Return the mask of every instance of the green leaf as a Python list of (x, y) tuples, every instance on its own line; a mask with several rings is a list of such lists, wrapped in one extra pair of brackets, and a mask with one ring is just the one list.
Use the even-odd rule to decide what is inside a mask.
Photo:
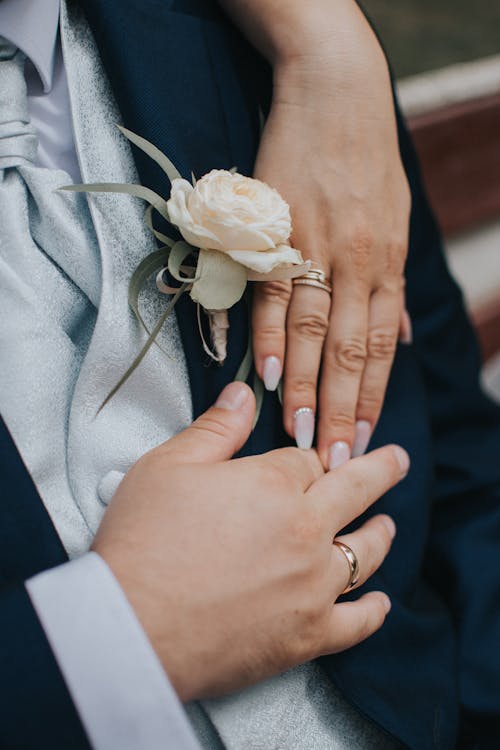
[(234, 379), (237, 381), (246, 382), (250, 373), (251, 368), (253, 363), (253, 345), (251, 333), (251, 328), (248, 335), (248, 343), (246, 352)]
[(96, 184), (81, 184), (65, 186), (58, 189), (73, 192), (104, 193), (119, 193), (131, 195), (142, 199), (151, 205), (169, 222), (169, 217), (165, 200), (155, 192), (141, 185), (132, 184), (110, 183), (98, 183)]
[(195, 280), (190, 293), (193, 300), (199, 303), (207, 310), (227, 310), (241, 299), (247, 284), (247, 269), (233, 260), (225, 254), (217, 251), (200, 249)]
[(177, 280), (184, 283), (186, 280), (186, 276), (181, 275), (181, 267), (188, 256), (194, 252), (195, 248), (185, 241), (179, 241), (175, 243), (170, 252), (168, 260), (168, 269), (171, 275)]
[(147, 209), (145, 215), (145, 222), (148, 227), (152, 232), (155, 237), (161, 242), (162, 242), (169, 247), (173, 247), (176, 241), (176, 240), (160, 232), (154, 228), (152, 216), (153, 207), (151, 204)]
[(155, 341), (161, 329), (173, 310), (176, 303), (180, 297), (188, 289), (188, 284), (183, 284), (172, 298), (169, 303), (166, 309), (157, 322), (144, 346), (131, 365), (102, 403), (98, 410), (97, 416), (101, 411), (130, 377), (140, 364)]
[(182, 179), (182, 176), (174, 165), (163, 152), (146, 139), (121, 126), (117, 126), (123, 135), (156, 162), (168, 177), (171, 183), (175, 179)]
[(167, 263), (169, 250), (165, 248), (161, 248), (147, 256), (139, 265), (134, 272), (130, 280), (128, 291), (128, 302), (135, 316), (149, 336), (151, 333), (140, 312), (139, 305), (139, 296), (147, 281), (152, 274), (162, 269)]

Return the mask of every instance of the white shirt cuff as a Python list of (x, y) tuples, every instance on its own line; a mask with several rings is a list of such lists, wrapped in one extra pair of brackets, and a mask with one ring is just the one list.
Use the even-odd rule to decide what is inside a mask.
[(91, 552), (82, 557), (40, 574), (26, 582), (27, 590), (55, 656), (91, 744), (95, 750), (137, 750), (145, 748), (149, 750), (199, 750), (199, 746), (179, 700), (123, 591), (108, 567), (97, 553)]

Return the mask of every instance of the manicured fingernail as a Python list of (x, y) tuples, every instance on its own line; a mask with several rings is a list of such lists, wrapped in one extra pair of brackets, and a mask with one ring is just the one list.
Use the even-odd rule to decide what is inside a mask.
[(383, 516), (382, 519), (383, 523), (385, 524), (388, 531), (392, 540), (394, 538), (396, 534), (396, 526), (393, 520), (390, 516)]
[(264, 360), (263, 367), (263, 380), (266, 390), (271, 391), (275, 391), (279, 384), (282, 373), (282, 367), (280, 359), (275, 356), (269, 356)]
[(356, 421), (355, 430), (355, 436), (352, 451), (352, 457), (355, 458), (364, 455), (369, 443), (371, 435), (371, 425), (368, 421), (362, 420)]
[(227, 385), (220, 394), (215, 404), (216, 407), (229, 410), (237, 410), (241, 408), (248, 399), (249, 391), (248, 387), (243, 383), (235, 381)]
[(403, 477), (408, 473), (410, 466), (410, 459), (407, 452), (402, 448), (398, 446), (394, 446), (394, 452), (397, 460), (400, 466)]
[(336, 469), (349, 460), (351, 452), (349, 446), (346, 442), (342, 441), (336, 441), (331, 447), (329, 453), (329, 470)]
[(304, 407), (297, 410), (294, 415), (294, 436), (298, 447), (302, 449), (310, 449), (312, 446), (314, 436), (315, 422), (314, 411), (310, 408)]
[(406, 310), (403, 314), (403, 318), (402, 327), (400, 338), (400, 342), (408, 345), (412, 344), (413, 338), (412, 324), (411, 319), (408, 312)]
[(390, 598), (386, 595), (384, 593), (383, 598), (383, 605), (385, 609), (385, 610), (387, 614), (390, 610), (392, 605), (391, 602)]

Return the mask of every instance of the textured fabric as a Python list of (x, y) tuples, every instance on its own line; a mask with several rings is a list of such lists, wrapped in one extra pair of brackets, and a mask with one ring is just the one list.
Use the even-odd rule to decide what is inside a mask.
[(26, 55), (25, 71), (29, 119), (37, 134), (38, 146), (35, 164), (51, 169), (60, 169), (68, 173), (75, 182), (81, 181), (77, 156), (74, 143), (69, 93), (58, 32), (59, 22), (59, 0), (50, 0), (42, 5), (36, 0), (4, 0), (0, 5), (0, 33)]
[(160, 663), (123, 592), (108, 567), (96, 553), (88, 553), (79, 559), (40, 574), (26, 582), (26, 587), (55, 655), (94, 750), (136, 750), (140, 748), (174, 750), (199, 750), (199, 746), (190, 728), (185, 715)]
[[(190, 715), (204, 750), (289, 750), (349, 750), (354, 747), (358, 750), (396, 750), (401, 747), (400, 743), (364, 717), (333, 687), (331, 682), (316, 663), (308, 663), (245, 690), (221, 699), (203, 702), (204, 711), (191, 710)], [(217, 736), (213, 736), (207, 726), (208, 716), (216, 728)]]
[[(127, 290), (131, 271), (155, 245), (143, 222), (143, 206), (127, 196), (100, 196), (90, 200), (90, 212), (85, 195), (54, 192), (59, 187), (72, 181), (66, 173), (35, 167), (36, 135), (29, 122), (23, 76), (23, 56), (19, 52), (1, 68), (0, 207), (3, 248), (1, 260), (0, 345), (3, 366), (0, 375), (0, 407), (70, 556), (86, 550), (105, 508), (98, 489), (109, 473), (122, 475), (145, 451), (164, 441), (191, 421), (189, 387), (174, 317), (165, 327), (161, 343), (171, 356), (154, 347), (136, 374), (97, 417), (99, 406), (141, 348), (146, 337), (128, 309)], [(70, 23), (63, 5), (61, 27), (75, 131), (83, 176), (86, 181), (136, 181), (128, 145), (114, 125), (120, 120), (86, 27), (76, 16)], [(167, 302), (152, 285), (145, 296), (145, 318), (152, 323)], [(5, 44), (4, 57), (14, 52)]]
[(1, 0), (0, 5), (0, 35), (9, 40), (13, 45), (21, 50), (34, 65), (40, 77), (44, 92), (50, 92), (53, 84), (55, 46), (58, 26), (60, 0), (43, 0), (43, 4), (36, 0)]

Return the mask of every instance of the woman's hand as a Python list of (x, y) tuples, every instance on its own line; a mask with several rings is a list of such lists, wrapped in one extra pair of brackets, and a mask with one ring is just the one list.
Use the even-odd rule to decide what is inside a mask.
[(333, 468), (365, 451), (381, 410), (399, 334), (407, 342), (412, 335), (404, 304), (404, 268), (407, 251), (410, 193), (400, 158), (390, 79), (385, 57), (368, 23), (354, 2), (341, 0), (332, 27), (323, 13), (323, 28), (316, 31), (312, 22), (307, 26), (303, 43), (293, 54), (274, 54), (275, 85), (272, 109), (264, 131), (254, 175), (277, 188), (290, 205), (293, 228), (292, 243), (314, 267), (322, 269), (333, 286), (333, 296), (318, 288), (279, 282), (256, 284), (253, 317), (254, 351), (257, 371), (269, 389), (274, 389), (284, 369), (284, 426), (302, 448), (311, 446), (317, 413), (318, 449), (324, 465)]

